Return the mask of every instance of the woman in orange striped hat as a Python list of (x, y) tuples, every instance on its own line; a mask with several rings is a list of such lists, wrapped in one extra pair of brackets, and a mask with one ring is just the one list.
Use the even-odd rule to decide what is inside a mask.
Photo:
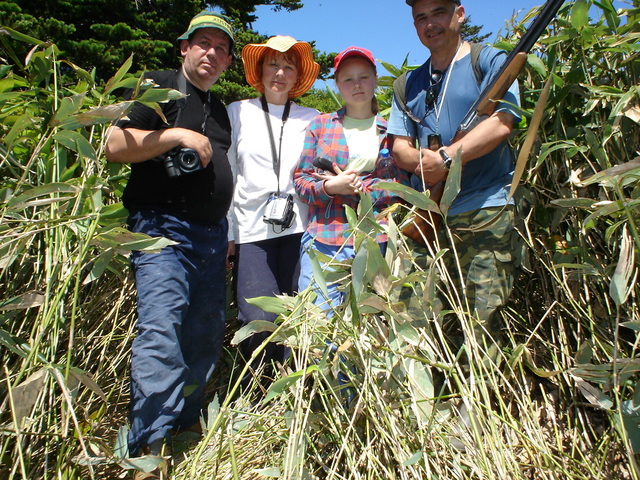
[[(274, 321), (276, 316), (248, 303), (249, 298), (295, 293), (298, 281), (300, 240), (306, 225), (307, 209), (295, 194), (292, 178), (293, 171), (302, 151), (306, 126), (318, 113), (315, 109), (299, 106), (292, 99), (300, 96), (310, 89), (319, 73), (319, 66), (314, 60), (310, 44), (286, 36), (275, 36), (262, 44), (248, 44), (241, 50), (247, 82), (260, 93), (258, 97), (233, 103), (227, 107), (232, 127), (232, 145), (229, 151), (229, 160), (235, 175), (235, 191), (230, 216), (230, 241), (235, 243), (235, 257), (234, 268), (239, 321), (244, 325), (254, 320)], [(273, 361), (283, 362), (288, 354), (282, 346), (270, 344), (261, 358), (253, 367)], [(241, 344), (241, 351), (246, 361), (267, 336), (263, 333), (254, 335)]]

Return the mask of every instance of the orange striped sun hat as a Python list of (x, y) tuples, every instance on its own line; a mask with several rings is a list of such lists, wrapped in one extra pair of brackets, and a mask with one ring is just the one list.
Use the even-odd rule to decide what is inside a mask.
[(313, 56), (312, 49), (309, 43), (296, 40), (289, 36), (282, 36), (278, 35), (268, 39), (264, 44), (247, 44), (242, 50), (242, 59), (244, 66), (247, 82), (254, 88), (264, 94), (264, 86), (260, 77), (258, 65), (263, 60), (264, 56), (268, 49), (283, 53), (291, 49), (297, 52), (300, 62), (298, 66), (298, 78), (296, 83), (292, 89), (288, 92), (288, 98), (294, 98), (303, 94), (309, 90), (318, 76), (320, 65), (314, 61)]

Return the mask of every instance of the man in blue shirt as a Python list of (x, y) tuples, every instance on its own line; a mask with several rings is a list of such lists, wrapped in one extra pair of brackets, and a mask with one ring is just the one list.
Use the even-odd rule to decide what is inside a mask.
[[(397, 165), (413, 174), (412, 186), (421, 191), (446, 179), (452, 158), (460, 153), (463, 167), (460, 191), (449, 210), (446, 222), (456, 240), (454, 244), (448, 244), (450, 238), (440, 231), (440, 247), (450, 248), (445, 257), (448, 275), (456, 286), (464, 285), (461, 300), (463, 306), (468, 306), (471, 329), (482, 347), (487, 348), (499, 340), (499, 321), (495, 312), (507, 299), (513, 286), (515, 273), (514, 244), (519, 236), (514, 228), (513, 204), (506, 207), (514, 166), (514, 154), (507, 140), (519, 115), (508, 103), (518, 105), (518, 85), (514, 83), (495, 112), (463, 136), (456, 135), (457, 129), (469, 109), (506, 58), (506, 53), (489, 47), (482, 48), (477, 61), (481, 74), (481, 80), (475, 74), (471, 59), (471, 45), (461, 37), (461, 26), (465, 18), (465, 11), (459, 0), (405, 0), (411, 6), (415, 29), (422, 43), (429, 49), (431, 56), (421, 67), (409, 73), (406, 82), (406, 104), (409, 115), (395, 97), (387, 132), (394, 135), (393, 152)], [(440, 297), (419, 306), (427, 315), (436, 314), (443, 308)], [(429, 135), (439, 136), (442, 148), (429, 149)], [(469, 227), (482, 225), (498, 215), (498, 220), (479, 231), (470, 231)], [(425, 262), (427, 250), (415, 243), (414, 249)], [(418, 301), (415, 295), (410, 304)]]

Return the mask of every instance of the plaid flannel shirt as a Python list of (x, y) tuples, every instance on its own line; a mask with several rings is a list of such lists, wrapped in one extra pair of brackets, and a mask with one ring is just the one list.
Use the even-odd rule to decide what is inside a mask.
[[(295, 189), (302, 201), (309, 205), (309, 219), (307, 230), (317, 241), (330, 245), (353, 244), (353, 237), (348, 234), (349, 226), (345, 212), (345, 205), (357, 210), (360, 194), (331, 196), (323, 189), (323, 181), (313, 177), (310, 173), (319, 171), (313, 164), (315, 157), (325, 157), (333, 161), (344, 171), (348, 166), (349, 152), (343, 129), (345, 109), (343, 108), (336, 112), (317, 116), (308, 126), (302, 154), (294, 175)], [(374, 206), (374, 213), (378, 213), (397, 199), (390, 191), (370, 188), (381, 181), (393, 181), (407, 185), (409, 184), (408, 175), (396, 165), (392, 158), (382, 163), (379, 156), (373, 172), (365, 172), (361, 177), (363, 189), (371, 195)], [(387, 121), (378, 115), (376, 119), (379, 141), (379, 150), (387, 146)], [(386, 236), (379, 235), (377, 241), (386, 241)]]

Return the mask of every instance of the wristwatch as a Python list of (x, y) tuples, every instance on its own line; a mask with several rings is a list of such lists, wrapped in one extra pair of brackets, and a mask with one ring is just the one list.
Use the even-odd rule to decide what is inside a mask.
[(452, 161), (452, 157), (443, 149), (440, 149), (439, 152), (443, 160), (443, 165), (446, 170), (449, 170), (451, 166)]

